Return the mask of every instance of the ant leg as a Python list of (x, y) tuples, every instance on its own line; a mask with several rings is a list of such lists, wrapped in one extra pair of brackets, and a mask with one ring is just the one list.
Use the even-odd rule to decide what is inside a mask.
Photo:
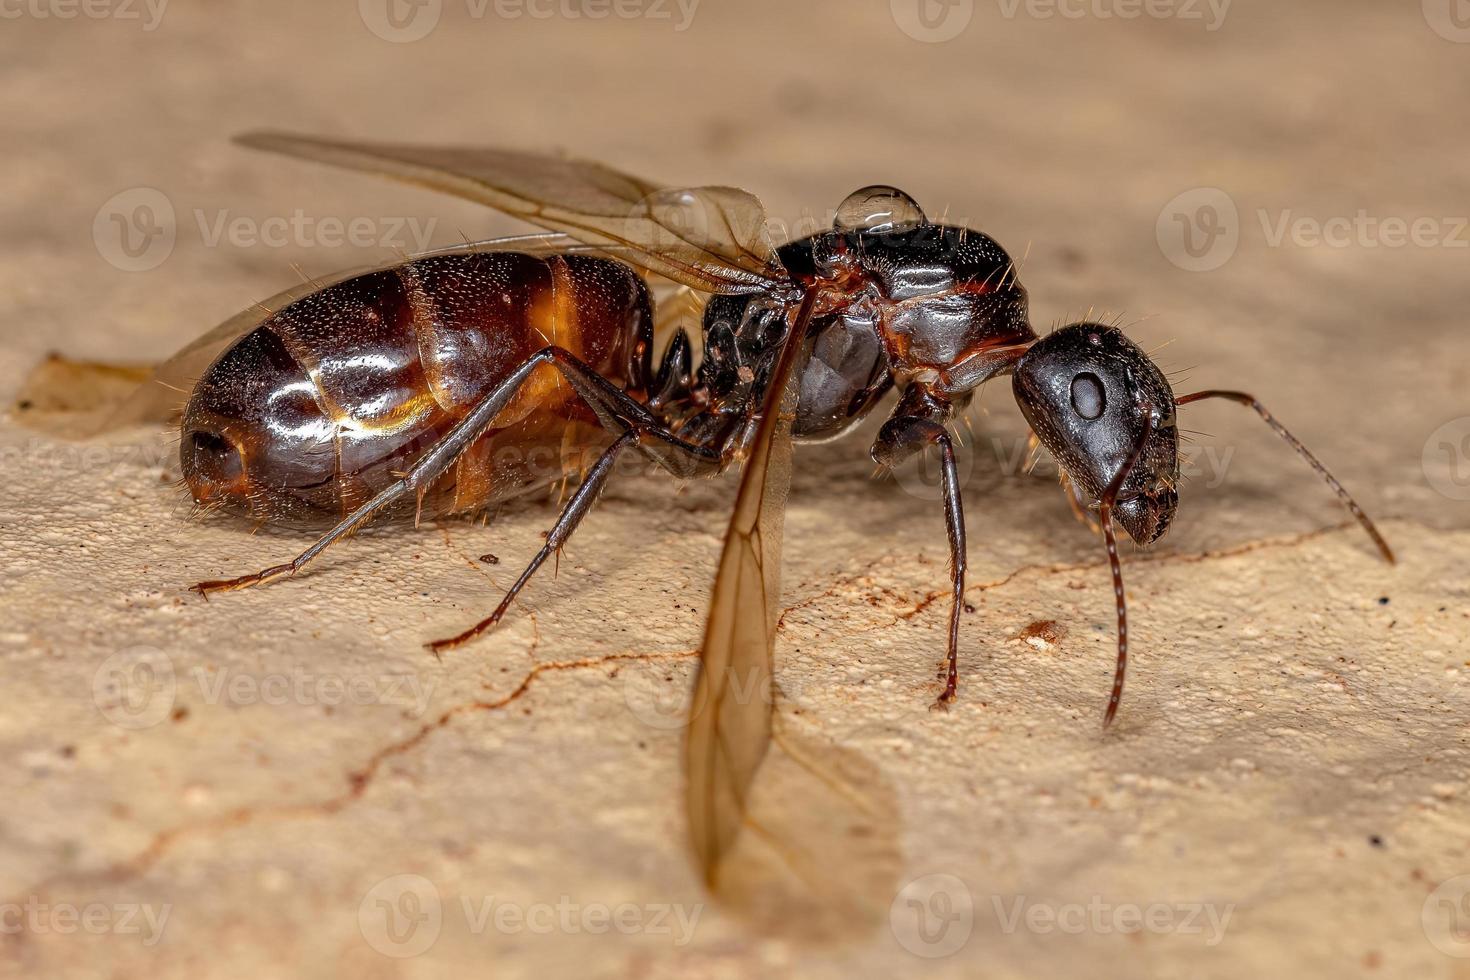
[(1072, 480), (1066, 470), (1062, 467), (1060, 477), (1062, 484), (1067, 495), (1069, 505), (1075, 518), (1081, 523), (1085, 525), (1095, 534), (1102, 534), (1102, 529), (1100, 523), (1090, 510), (1088, 504), (1076, 482)]
[[(726, 464), (722, 449), (691, 443), (676, 436), (656, 415), (568, 352), (555, 347), (556, 365), (586, 403), (594, 410), (605, 427), (624, 431), (594, 464), (549, 533), (546, 543), (511, 587), (491, 615), (456, 636), (428, 644), (436, 655), (464, 644), (496, 626), (524, 586), (541, 565), (564, 544), (590, 510), (611, 473), (615, 459), (627, 446), (634, 445), (662, 468), (679, 477), (720, 470)], [(687, 381), (688, 338), (681, 332), (671, 346), (655, 384), (666, 398), (678, 397)]]
[(956, 699), (957, 691), (957, 655), (961, 612), (963, 607), (966, 564), (966, 545), (962, 503), (952, 444), (947, 434), (940, 434), (935, 440), (941, 452), (941, 469), (947, 531), (951, 555), (952, 594), (947, 651), (947, 673), (945, 689), (935, 703), (936, 707), (945, 708)]
[(515, 598), (541, 565), (566, 542), (592, 507), (611, 474), (615, 460), (622, 450), (638, 441), (638, 432), (629, 428), (605, 450), (589, 471), (550, 531), (543, 546), (506, 593), (500, 603), (491, 615), (458, 635), (448, 639), (431, 642), (428, 646), (436, 655), (447, 649), (458, 647), (494, 627), (507, 611)]
[(1039, 437), (1034, 430), (1028, 433), (1022, 466), (1021, 475), (1028, 476), (1033, 473), (1040, 460), (1040, 451), (1041, 445)]
[(1395, 557), (1391, 549), (1374, 524), (1346, 490), (1317, 458), (1279, 422), (1266, 409), (1255, 397), (1245, 392), (1224, 390), (1204, 390), (1176, 398), (1176, 404), (1180, 405), (1210, 398), (1220, 398), (1234, 401), (1254, 409), (1266, 423), (1316, 471), (1336, 494), (1371, 538), (1385, 560), (1391, 564), (1395, 564)]
[(460, 421), (422, 455), (403, 477), (393, 482), (317, 540), (292, 561), (233, 579), (204, 581), (191, 588), (205, 598), (212, 592), (235, 591), (296, 574), (332, 544), (356, 531), (383, 508), (413, 492), (419, 496), (456, 461), (461, 453), (483, 435), (535, 369), (548, 362), (558, 367), (604, 422), (617, 431), (632, 428), (659, 441), (645, 451), (661, 465), (676, 472), (683, 468), (680, 459), (696, 470), (719, 469), (724, 463), (718, 450), (680, 440), (636, 401), (565, 350), (552, 346), (533, 354), (495, 387)]
[(613, 433), (635, 428), (639, 434), (638, 449), (670, 474), (683, 478), (709, 475), (723, 470), (728, 461), (721, 446), (689, 441), (674, 434), (662, 418), (563, 348), (548, 348), (556, 365), (573, 388), (594, 412), (603, 426)]
[[(896, 414), (884, 424), (871, 451), (872, 458), (882, 466), (892, 466), (930, 444), (938, 446), (941, 459), (941, 481), (951, 559), (950, 565), (952, 592), (945, 670), (941, 673), (946, 686), (932, 707), (944, 711), (957, 697), (957, 669), (960, 616), (962, 609), (966, 567), (966, 545), (962, 501), (952, 442), (941, 422), (935, 419), (947, 416), (948, 403), (941, 406), (926, 406), (934, 412), (931, 417)], [(900, 411), (909, 400), (906, 392)]]

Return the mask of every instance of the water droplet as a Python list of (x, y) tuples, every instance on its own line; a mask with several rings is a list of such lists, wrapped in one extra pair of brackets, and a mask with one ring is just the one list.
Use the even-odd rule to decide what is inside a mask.
[(919, 205), (903, 191), (888, 185), (870, 185), (852, 193), (839, 205), (834, 220), (834, 228), (839, 231), (852, 231), (872, 233), (890, 233), (911, 230), (926, 223), (927, 219)]

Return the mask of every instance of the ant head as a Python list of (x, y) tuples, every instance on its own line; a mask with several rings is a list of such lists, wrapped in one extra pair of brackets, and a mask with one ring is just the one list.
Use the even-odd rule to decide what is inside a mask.
[(1144, 546), (1165, 534), (1177, 507), (1178, 441), (1174, 395), (1163, 374), (1118, 328), (1085, 322), (1068, 325), (1035, 342), (1015, 366), (1013, 387), (1020, 408), (1043, 445), (1055, 456), (1073, 482), (1096, 501), (1111, 493), (1115, 497), (1113, 511), (1133, 541)]

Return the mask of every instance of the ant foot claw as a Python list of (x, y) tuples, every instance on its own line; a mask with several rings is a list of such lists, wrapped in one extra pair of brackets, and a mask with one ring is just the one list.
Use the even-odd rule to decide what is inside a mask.
[(955, 699), (953, 694), (946, 692), (934, 701), (930, 707), (930, 711), (937, 712), (948, 713), (952, 704)]

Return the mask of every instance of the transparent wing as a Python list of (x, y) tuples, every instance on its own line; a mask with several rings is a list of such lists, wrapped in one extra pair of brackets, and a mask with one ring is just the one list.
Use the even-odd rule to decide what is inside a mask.
[(667, 188), (598, 164), (555, 156), (485, 148), (441, 147), (337, 141), (264, 130), (235, 137), (243, 145), (363, 171), (378, 173), (473, 200), (593, 246), (621, 248), (621, 258), (675, 281), (711, 293), (745, 293), (758, 291), (785, 279), (769, 237), (764, 207), (751, 193), (732, 187)]
[(659, 361), (676, 333), (682, 329), (689, 337), (696, 348), (700, 346), (703, 316), (708, 296), (658, 276), (646, 274), (645, 279), (650, 289), (654, 303), (654, 341), (655, 363)]
[[(306, 295), (354, 277), (397, 266), (405, 260), (400, 258), (377, 266), (355, 268), (297, 284), (233, 316), (185, 346), (151, 371), (145, 366), (72, 361), (54, 356), (36, 369), (28, 379), (17, 402), (17, 417), (31, 428), (68, 438), (86, 438), (137, 425), (175, 421), (182, 411), (197, 380), (220, 353), (281, 308)], [(592, 249), (563, 234), (539, 234), (468, 243), (427, 253), (417, 258), (477, 252), (514, 250), (531, 254), (561, 254)], [(66, 392), (102, 392), (84, 406)], [(120, 386), (117, 379), (127, 377), (134, 383)]]
[[(275, 311), (306, 294), (368, 270), (358, 269), (323, 280), (300, 284), (233, 316), (193, 341), (151, 371), (146, 365), (123, 365), (68, 360), (55, 355), (30, 373), (16, 405), (30, 409), (15, 416), (29, 427), (55, 436), (84, 439), (133, 426), (174, 421), (181, 413), (195, 383), (215, 357)], [(126, 373), (136, 381), (131, 385), (102, 387), (104, 379)], [(104, 391), (89, 404), (80, 405), (72, 392)], [(47, 412), (43, 406), (56, 406)]]
[(792, 436), (797, 376), (794, 367), (802, 350), (815, 296), (809, 292), (788, 334), (765, 395), (760, 422), (749, 450), (714, 585), (686, 736), (687, 811), (693, 848), (707, 881), (714, 885), (720, 862), (734, 842), (744, 820), (751, 786), (772, 740), (773, 689), (772, 658), (780, 601), (780, 549), (785, 507), (791, 479)]

